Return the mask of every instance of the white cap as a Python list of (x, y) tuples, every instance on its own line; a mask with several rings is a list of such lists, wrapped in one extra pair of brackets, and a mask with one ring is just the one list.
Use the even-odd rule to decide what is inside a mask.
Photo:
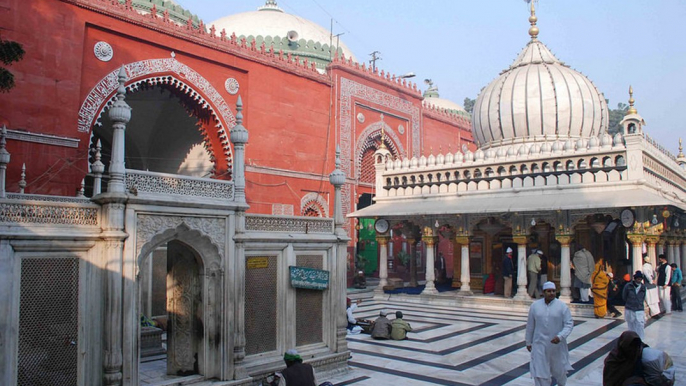
[(536, 250), (536, 253), (539, 255), (543, 255), (543, 250), (542, 252), (539, 248), (539, 250)]
[(555, 290), (556, 288), (555, 284), (552, 282), (548, 281), (543, 284), (542, 289), (545, 290), (551, 289)]
[(511, 253), (513, 252), (512, 248), (508, 247), (506, 250), (506, 253)]

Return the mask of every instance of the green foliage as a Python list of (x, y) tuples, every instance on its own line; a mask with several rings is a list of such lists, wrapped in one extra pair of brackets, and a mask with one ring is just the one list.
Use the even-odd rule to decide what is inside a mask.
[[(617, 109), (609, 109), (609, 113), (608, 134), (613, 135), (622, 130), (620, 123), (623, 118), (628, 110), (629, 106), (624, 103), (618, 103)], [(609, 107), (609, 100), (605, 100), (608, 104)]]
[(402, 251), (401, 249), (401, 251), (397, 253), (396, 257), (400, 262), (403, 266), (407, 267), (410, 261), (411, 256), (406, 251)]
[(474, 103), (475, 105), (475, 99), (471, 99), (467, 97), (466, 96), (463, 103), (465, 111), (466, 111), (471, 114), (473, 113)]
[[(22, 59), (25, 52), (21, 44), (11, 41), (0, 39), (0, 61), (6, 66), (18, 61)], [(7, 69), (0, 67), (0, 92), (7, 92), (15, 86), (14, 75)]]

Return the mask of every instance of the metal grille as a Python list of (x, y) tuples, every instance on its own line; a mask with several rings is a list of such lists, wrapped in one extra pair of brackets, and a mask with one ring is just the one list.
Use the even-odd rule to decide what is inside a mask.
[[(321, 342), (323, 341), (322, 334), (323, 327), (322, 316), (323, 291), (303, 289), (296, 289), (296, 345), (299, 346)], [(296, 257), (296, 266), (318, 269), (323, 269), (323, 259), (321, 255), (301, 255)]]
[(276, 316), (277, 280), (277, 256), (269, 256), (267, 268), (254, 268), (248, 269), (246, 263), (245, 286), (245, 315), (246, 355), (256, 354), (275, 350), (277, 333)]
[(68, 386), (77, 384), (77, 349), (79, 274), (79, 260), (75, 258), (27, 258), (22, 260), (21, 267), (18, 374), (18, 386), (50, 385)]

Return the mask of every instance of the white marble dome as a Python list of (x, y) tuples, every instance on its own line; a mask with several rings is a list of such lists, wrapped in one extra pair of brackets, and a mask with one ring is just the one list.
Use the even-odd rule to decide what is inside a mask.
[(474, 137), (480, 147), (496, 146), (506, 143), (511, 143), (513, 139), (543, 142), (546, 137), (573, 138), (598, 136), (608, 129), (608, 107), (603, 95), (587, 77), (571, 68), (556, 58), (547, 47), (534, 36), (508, 69), (502, 72), (499, 77), (482, 90), (475, 103), (472, 119)]
[[(209, 24), (214, 25), (217, 31), (225, 30), (228, 36), (234, 33), (238, 36), (268, 37), (286, 39), (290, 33), (295, 32), (295, 40), (299, 41), (304, 40), (329, 46), (332, 42), (331, 35), (327, 29), (311, 21), (298, 16), (286, 13), (278, 6), (276, 1), (270, 0), (256, 11), (242, 13), (226, 16)], [(333, 38), (333, 46), (338, 45), (346, 58), (351, 58), (356, 61), (355, 57), (349, 49), (343, 42)]]

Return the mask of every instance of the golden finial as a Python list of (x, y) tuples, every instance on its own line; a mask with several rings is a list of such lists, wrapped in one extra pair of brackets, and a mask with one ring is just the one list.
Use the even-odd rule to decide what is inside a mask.
[(679, 138), (679, 151), (678, 158), (683, 158), (685, 157), (683, 153), (682, 138)]
[(382, 149), (386, 149), (385, 140), (385, 128), (384, 115), (382, 114), (380, 114), (381, 128), (381, 143), (379, 148)]
[(531, 25), (530, 29), (529, 30), (529, 35), (531, 36), (532, 40), (537, 40), (537, 37), (539, 33), (539, 30), (537, 26), (536, 27), (537, 18), (535, 14), (534, 0), (529, 0), (531, 4), (531, 16), (529, 17), (529, 21)]
[(635, 101), (633, 97), (633, 90), (631, 85), (630, 84), (629, 91), (629, 96), (630, 94), (629, 103), (629, 107), (625, 115), (637, 114), (638, 113), (635, 107), (634, 108), (634, 103)]

